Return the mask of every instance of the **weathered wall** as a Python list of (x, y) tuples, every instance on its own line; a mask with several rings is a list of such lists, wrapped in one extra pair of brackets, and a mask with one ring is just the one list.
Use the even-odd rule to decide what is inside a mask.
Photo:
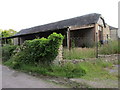
[(13, 39), (14, 45), (22, 45), (20, 44), (24, 43), (25, 39), (21, 37), (18, 37)]
[[(98, 58), (88, 58), (84, 59), (80, 59), (66, 60), (66, 59), (61, 61), (60, 63), (63, 64), (70, 62), (70, 63), (77, 64), (81, 62), (93, 61), (98, 60)], [(118, 60), (118, 56), (120, 55), (117, 54), (113, 54), (109, 55), (99, 55), (99, 59), (100, 58), (105, 62), (116, 61)]]
[[(104, 21), (100, 17), (98, 21), (97, 24), (94, 25), (96, 26), (96, 33), (99, 33), (97, 34), (98, 35), (98, 41), (103, 40), (104, 42), (110, 39), (110, 30), (108, 25), (104, 23)], [(99, 37), (101, 32), (101, 38)], [(104, 24), (106, 25), (104, 26)], [(106, 27), (105, 27), (106, 26)], [(101, 29), (100, 28), (101, 28)]]
[(62, 44), (59, 48), (57, 57), (55, 59), (53, 63), (56, 64), (60, 64), (60, 63), (63, 59), (63, 46)]
[(103, 18), (102, 20), (101, 18), (103, 17), (100, 17), (97, 23), (102, 26), (104, 26)]
[(14, 45), (18, 45), (19, 44), (18, 41), (18, 37), (13, 39)]
[(108, 25), (106, 23), (106, 28), (103, 28), (103, 40), (105, 40), (105, 41), (110, 39), (110, 30)]
[(117, 31), (119, 30), (113, 29), (115, 30), (110, 30), (110, 36), (111, 40), (118, 40), (118, 32)]

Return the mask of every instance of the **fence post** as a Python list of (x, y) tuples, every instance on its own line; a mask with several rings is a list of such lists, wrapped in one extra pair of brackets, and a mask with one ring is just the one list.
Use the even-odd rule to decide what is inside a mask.
[(68, 27), (67, 32), (67, 47), (69, 51), (70, 49), (70, 29)]
[(98, 58), (98, 33), (96, 33), (96, 58)]

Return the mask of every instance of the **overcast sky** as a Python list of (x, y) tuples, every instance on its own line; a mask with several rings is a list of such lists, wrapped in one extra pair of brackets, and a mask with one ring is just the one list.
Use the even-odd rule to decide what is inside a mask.
[(117, 27), (118, 27), (118, 1), (120, 0), (0, 0), (0, 29), (13, 29), (17, 31), (19, 31), (22, 29), (29, 28), (35, 26), (49, 23), (57, 21), (62, 20), (79, 16), (91, 13), (101, 13), (104, 18), (106, 22), (107, 23), (112, 26)]

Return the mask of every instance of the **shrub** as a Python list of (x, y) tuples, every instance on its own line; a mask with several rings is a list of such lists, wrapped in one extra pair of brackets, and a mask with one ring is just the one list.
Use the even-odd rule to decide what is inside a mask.
[(13, 51), (15, 50), (17, 46), (16, 45), (12, 45), (6, 44), (8, 45), (4, 45), (2, 48), (2, 61), (4, 62), (10, 59), (10, 57), (15, 53)]
[[(47, 65), (51, 64), (51, 63), (56, 57), (58, 53), (59, 46), (62, 44), (63, 36), (60, 34), (55, 33), (51, 34), (48, 38), (35, 39), (33, 40), (28, 40), (23, 43), (18, 49), (17, 47), (17, 52), (13, 57), (12, 56), (10, 60), (13, 62), (16, 62), (16, 64), (31, 64), (35, 65), (42, 64), (47, 64)], [(16, 66), (15, 64), (14, 66)]]

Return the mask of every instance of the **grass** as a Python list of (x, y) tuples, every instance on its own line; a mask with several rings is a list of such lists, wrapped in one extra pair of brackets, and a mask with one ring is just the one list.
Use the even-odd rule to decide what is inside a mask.
[(94, 80), (96, 78), (100, 78), (98, 79), (104, 80), (108, 79), (117, 80), (118, 78), (118, 77), (113, 75), (109, 73), (110, 72), (104, 69), (106, 68), (110, 69), (114, 68), (112, 67), (114, 64), (118, 64), (118, 63), (116, 60), (115, 62), (113, 61), (105, 62), (104, 60), (100, 59), (99, 59), (95, 61), (81, 62), (81, 66), (85, 68), (87, 71), (85, 76), (81, 77), (81, 78), (89, 80)]
[[(91, 58), (95, 58), (96, 56), (96, 48), (94, 47), (92, 48), (73, 48), (70, 50), (69, 50), (65, 48), (63, 50), (63, 58), (68, 60), (79, 59)], [(102, 54), (106, 55), (113, 54), (118, 54), (119, 53), (120, 55), (120, 47), (118, 47), (118, 41), (109, 41), (109, 43), (108, 44), (104, 44), (104, 45), (98, 47), (99, 49), (98, 54)]]
[(93, 48), (72, 48), (69, 52), (69, 50), (64, 48), (63, 53), (63, 58), (66, 59), (70, 59), (68, 60), (75, 59), (79, 59), (90, 58), (94, 58), (95, 56), (95, 49)]
[[(31, 72), (40, 74), (45, 75), (55, 76), (59, 77), (76, 78), (83, 78), (89, 80), (89, 79), (92, 80), (95, 78), (106, 79), (108, 78), (113, 79), (117, 79), (118, 77), (119, 76), (114, 76), (110, 74), (109, 73), (105, 68), (112, 68), (112, 65), (114, 65), (114, 62), (105, 62), (104, 60), (98, 59), (96, 60), (81, 62), (77, 64), (67, 63), (63, 65), (53, 65), (49, 66), (41, 65), (34, 66), (36, 65), (25, 64), (18, 62), (14, 62), (10, 60), (7, 60), (4, 64), (12, 68), (27, 72)], [(66, 49), (64, 49), (64, 59), (75, 59), (90, 58), (94, 58), (95, 56), (95, 49), (93, 48), (74, 48), (69, 51)], [(117, 53), (118, 48), (117, 43), (118, 42), (112, 42), (108, 44), (104, 46), (103, 46), (100, 48), (101, 52), (101, 54), (110, 54)]]
[(13, 62), (9, 60), (10, 61), (5, 62), (4, 64), (10, 67), (15, 69), (20, 70), (27, 72), (31, 72), (40, 74), (45, 75), (56, 76), (60, 77), (64, 77), (71, 78), (84, 76), (86, 73), (86, 72), (79, 64), (77, 65), (71, 63), (67, 63), (61, 66), (62, 65), (53, 65), (49, 66), (43, 65), (38, 65), (38, 66), (27, 64), (22, 64), (18, 66), (19, 65), (16, 66), (15, 64), (15, 67)]
[(100, 47), (99, 48), (99, 54), (118, 54), (119, 53), (120, 55), (120, 47), (118, 45), (118, 41), (109, 41), (109, 43), (104, 45)]
[[(91, 80), (95, 78), (105, 79), (109, 78), (110, 79), (117, 79), (117, 76), (114, 76), (110, 74), (109, 73), (106, 69), (105, 71), (105, 68), (112, 68), (112, 64), (113, 66), (114, 62), (105, 62), (104, 60), (98, 59), (99, 60), (94, 61), (96, 60), (92, 61), (88, 61), (82, 62), (77, 64), (67, 63), (61, 66), (62, 65), (57, 66), (59, 65), (53, 65), (49, 66), (39, 65), (38, 66), (25, 64), (21, 64), (19, 68), (17, 68), (17, 69), (22, 71), (36, 73), (44, 75), (55, 76), (60, 77), (75, 78), (81, 78), (89, 80)], [(8, 60), (5, 64), (5, 65), (10, 66), (12, 66), (10, 60), (8, 63)], [(117, 62), (116, 63), (117, 65)]]

